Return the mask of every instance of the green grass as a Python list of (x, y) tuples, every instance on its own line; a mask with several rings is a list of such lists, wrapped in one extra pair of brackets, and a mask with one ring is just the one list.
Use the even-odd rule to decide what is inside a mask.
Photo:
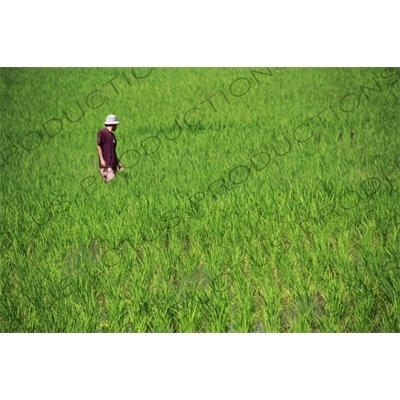
[[(136, 69), (100, 68), (4, 68), (0, 70), (1, 116), (1, 210), (0, 331), (6, 332), (400, 332), (400, 185), (399, 174), (400, 158), (399, 69), (378, 68), (206, 68), (140, 68)], [(108, 184), (102, 182), (97, 166), (96, 136), (107, 114), (115, 113), (121, 122), (116, 134), (118, 141), (117, 153), (127, 168)]]

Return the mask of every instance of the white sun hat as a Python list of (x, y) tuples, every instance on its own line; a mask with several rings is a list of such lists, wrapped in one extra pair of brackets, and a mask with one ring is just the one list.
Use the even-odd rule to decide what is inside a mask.
[(106, 125), (115, 125), (119, 124), (119, 122), (116, 116), (114, 115), (109, 115), (106, 117), (106, 121), (103, 123)]

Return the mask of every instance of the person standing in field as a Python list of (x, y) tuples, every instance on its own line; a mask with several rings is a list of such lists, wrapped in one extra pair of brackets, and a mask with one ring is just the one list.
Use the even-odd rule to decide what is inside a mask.
[(115, 176), (118, 167), (120, 171), (125, 170), (123, 166), (120, 162), (117, 156), (116, 151), (117, 141), (114, 133), (116, 130), (119, 123), (118, 118), (114, 115), (108, 115), (104, 123), (105, 127), (98, 132), (97, 137), (97, 144), (99, 160), (100, 173), (104, 181), (108, 181), (112, 180)]

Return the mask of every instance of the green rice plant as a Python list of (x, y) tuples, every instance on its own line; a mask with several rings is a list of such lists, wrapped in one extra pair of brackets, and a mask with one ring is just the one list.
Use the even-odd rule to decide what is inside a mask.
[[(399, 332), (399, 246), (400, 206), (398, 200), (400, 159), (399, 70), (380, 68), (21, 68), (1, 68), (0, 80), (2, 127), (1, 169), (0, 188), (2, 196), (0, 244), (0, 331), (11, 332)], [(127, 169), (105, 185), (99, 174), (95, 140), (106, 115), (114, 112), (120, 120), (117, 151)]]

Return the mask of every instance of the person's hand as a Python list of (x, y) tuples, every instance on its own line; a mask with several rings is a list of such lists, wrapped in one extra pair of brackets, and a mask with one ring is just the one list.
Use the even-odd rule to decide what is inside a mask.
[(124, 170), (124, 166), (121, 164), (119, 164), (119, 170), (122, 171)]
[(106, 168), (106, 164), (104, 160), (105, 159), (101, 160), (100, 164), (101, 168)]

